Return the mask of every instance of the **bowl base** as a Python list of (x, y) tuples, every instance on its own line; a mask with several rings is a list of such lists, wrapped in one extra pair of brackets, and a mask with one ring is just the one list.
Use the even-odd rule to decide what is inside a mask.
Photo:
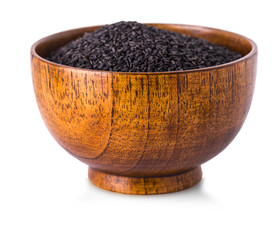
[(106, 190), (120, 193), (129, 194), (141, 195), (160, 194), (174, 192), (186, 189), (192, 187), (200, 181), (202, 177), (202, 173), (201, 166), (195, 168), (186, 172), (174, 175), (158, 177), (131, 177), (115, 175), (107, 173), (102, 172), (91, 168), (89, 168), (88, 175), (91, 182), (95, 185)]

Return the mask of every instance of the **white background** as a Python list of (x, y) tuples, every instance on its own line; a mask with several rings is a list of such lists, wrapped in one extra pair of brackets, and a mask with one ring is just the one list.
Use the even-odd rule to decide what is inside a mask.
[[(1, 35), (0, 54), (0, 140), (0, 239), (48, 239), (220, 239), (276, 239), (276, 194), (276, 156), (275, 152), (276, 142), (275, 92), (276, 88), (275, 42), (276, 22), (274, 1), (237, 1), (233, 0), (229, 1), (183, 1), (152, 1), (148, 0), (126, 1), (81, 1), (28, 1), (1, 1), (0, 12)], [(154, 196), (134, 196), (112, 193), (93, 186), (87, 178), (87, 166), (73, 158), (58, 145), (45, 127), (37, 107), (33, 91), (30, 67), (30, 47), (37, 40), (53, 33), (73, 28), (117, 22), (121, 20), (134, 20), (142, 22), (178, 23), (208, 26), (236, 32), (253, 39), (259, 47), (258, 69), (255, 93), (250, 112), (242, 129), (234, 141), (223, 152), (203, 166), (203, 180), (196, 186), (188, 190), (170, 194)]]

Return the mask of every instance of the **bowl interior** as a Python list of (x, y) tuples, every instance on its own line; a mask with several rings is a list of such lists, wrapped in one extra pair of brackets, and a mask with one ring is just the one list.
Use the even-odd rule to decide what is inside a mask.
[[(174, 24), (146, 24), (148, 25), (157, 27), (161, 29), (168, 30), (179, 33), (188, 35), (206, 40), (225, 47), (240, 53), (244, 56), (251, 52), (254, 46), (253, 42), (247, 38), (238, 34), (222, 30), (204, 27), (188, 25)], [(34, 45), (33, 49), (40, 57), (44, 58), (52, 51), (66, 44), (71, 41), (80, 37), (86, 32), (91, 32), (101, 27), (102, 26), (95, 26), (93, 27), (88, 27), (70, 30), (58, 33), (52, 35), (42, 39), (35, 44)]]

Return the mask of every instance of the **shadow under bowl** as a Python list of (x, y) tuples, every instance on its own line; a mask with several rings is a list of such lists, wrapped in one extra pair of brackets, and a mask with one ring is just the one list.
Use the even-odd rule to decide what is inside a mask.
[(44, 58), (52, 51), (81, 36), (86, 32), (94, 31), (102, 26), (81, 28), (58, 33), (42, 39), (34, 44), (31, 49), (31, 60), (33, 81), (36, 98), (41, 114), (46, 125), (53, 136), (60, 145), (71, 154), (89, 166), (89, 179), (96, 185), (102, 188), (116, 192), (132, 194), (153, 194), (173, 192), (188, 188), (199, 182), (202, 176), (201, 165), (221, 152), (234, 138), (241, 128), (249, 110), (253, 94), (256, 75), (257, 47), (253, 41), (241, 35), (222, 30), (197, 26), (170, 24), (147, 24), (160, 28), (204, 39), (241, 53), (243, 57), (232, 62), (212, 67), (183, 71), (148, 73), (134, 73), (101, 71), (82, 69), (63, 65), (48, 61)]

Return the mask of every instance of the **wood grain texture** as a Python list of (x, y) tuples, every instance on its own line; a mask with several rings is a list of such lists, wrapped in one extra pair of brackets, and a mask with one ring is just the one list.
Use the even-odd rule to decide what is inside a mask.
[[(74, 156), (88, 165), (90, 179), (96, 185), (109, 190), (134, 194), (150, 194), (177, 191), (193, 185), (199, 181), (198, 177), (194, 177), (194, 182), (184, 183), (188, 181), (185, 174), (193, 169), (199, 169), (200, 165), (217, 155), (232, 141), (241, 128), (249, 110), (254, 90), (256, 71), (257, 48), (254, 42), (240, 35), (220, 30), (195, 26), (162, 24), (156, 24), (157, 27), (206, 39), (242, 53), (244, 57), (233, 62), (209, 68), (175, 72), (147, 73), (128, 73), (96, 71), (82, 69), (55, 64), (44, 59), (47, 54), (54, 49), (80, 36), (87, 31), (92, 31), (100, 27), (78, 29), (56, 34), (41, 40), (34, 44), (31, 51), (33, 81), (36, 97), (41, 114), (49, 130), (60, 145)], [(154, 190), (150, 190), (152, 185), (152, 178), (155, 184)], [(179, 176), (176, 181), (173, 176)]]

